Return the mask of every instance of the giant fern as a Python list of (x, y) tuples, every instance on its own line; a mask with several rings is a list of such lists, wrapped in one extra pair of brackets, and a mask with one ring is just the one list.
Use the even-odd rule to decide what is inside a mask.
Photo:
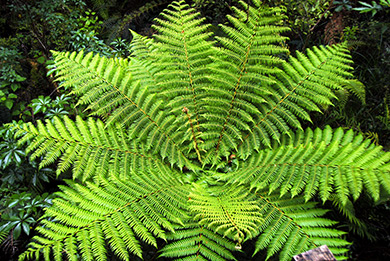
[[(266, 7), (256, 0), (251, 6), (242, 0), (241, 9), (234, 8), (235, 16), (229, 16), (230, 26), (222, 25), (225, 37), (214, 37), (199, 15), (183, 1), (173, 2), (156, 21), (156, 36), (151, 40), (135, 34), (130, 60), (110, 59), (93, 54), (53, 52), (58, 80), (79, 96), (79, 104), (86, 104), (91, 116), (88, 120), (66, 118), (16, 126), (20, 143), (28, 143), (28, 150), (33, 158), (43, 157), (41, 166), (58, 162), (57, 174), (72, 169), (73, 180), (62, 186), (52, 207), (48, 208), (35, 237), (20, 259), (71, 260), (105, 260), (108, 248), (122, 260), (131, 260), (133, 256), (143, 257), (142, 244), (148, 244), (160, 249), (160, 257), (184, 260), (216, 260), (235, 259), (235, 252), (240, 250), (248, 240), (255, 244), (255, 253), (265, 250), (267, 258), (278, 255), (281, 260), (290, 260), (292, 256), (326, 243), (338, 259), (345, 259), (349, 243), (343, 239), (344, 232), (337, 229), (336, 222), (329, 219), (321, 204), (330, 201), (352, 221), (357, 222), (350, 204), (366, 191), (374, 200), (379, 200), (382, 189), (390, 193), (390, 154), (351, 130), (325, 128), (303, 130), (301, 121), (310, 121), (310, 113), (333, 103), (336, 89), (341, 89), (351, 77), (351, 60), (345, 44), (313, 48), (290, 57), (281, 34), (289, 29), (279, 25), (283, 16), (280, 9)], [(157, 238), (166, 242), (162, 248)]]

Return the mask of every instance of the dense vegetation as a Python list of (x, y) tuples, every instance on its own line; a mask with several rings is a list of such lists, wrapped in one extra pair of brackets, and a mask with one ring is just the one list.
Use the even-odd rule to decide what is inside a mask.
[[(187, 21), (185, 15), (179, 19), (161, 15), (155, 27), (150, 27), (152, 20), (173, 1), (44, 1), (9, 1), (1, 4), (0, 77), (0, 123), (14, 122), (11, 126), (23, 126), (21, 121), (33, 123), (22, 128), (30, 132), (23, 141), (30, 141), (26, 152), (18, 137), (9, 125), (2, 126), (0, 150), (1, 179), (0, 224), (1, 255), (11, 260), (27, 249), (27, 244), (37, 232), (35, 228), (43, 222), (57, 233), (65, 233), (61, 241), (46, 230), (39, 229), (59, 249), (43, 246), (49, 242), (45, 238), (31, 246), (49, 257), (50, 250), (58, 257), (62, 247), (70, 258), (77, 251), (72, 245), (80, 241), (81, 256), (88, 257), (88, 248), (96, 249), (95, 257), (134, 254), (149, 260), (161, 255), (169, 256), (177, 250), (191, 256), (179, 234), (191, 242), (189, 234), (203, 235), (216, 243), (209, 253), (195, 252), (206, 258), (212, 253), (227, 258), (234, 254), (238, 260), (250, 259), (254, 251), (259, 261), (279, 251), (286, 257), (317, 245), (315, 239), (299, 247), (297, 242), (283, 244), (292, 235), (309, 235), (308, 226), (333, 226), (334, 230), (320, 229), (318, 233), (340, 258), (348, 241), (353, 243), (347, 255), (352, 259), (373, 260), (372, 250), (379, 260), (389, 256), (389, 218), (386, 167), (379, 167), (387, 160), (387, 154), (380, 150), (379, 143), (386, 151), (390, 146), (389, 76), (390, 36), (387, 0), (369, 3), (350, 1), (264, 1), (258, 9), (249, 9), (246, 1), (188, 1), (193, 8), (187, 16), (199, 11), (210, 25), (195, 29), (196, 22), (180, 30), (173, 24)], [(115, 213), (103, 214), (106, 208), (90, 207), (78, 195), (99, 201), (96, 194), (106, 193), (107, 197), (129, 188), (132, 183), (143, 188), (123, 199), (126, 204), (114, 203)], [(130, 120), (124, 116), (132, 110), (110, 87), (114, 80), (109, 73), (123, 74), (122, 70), (130, 70), (135, 77), (121, 87), (149, 117), (141, 117), (138, 110)], [(296, 178), (307, 172), (295, 164), (311, 160), (324, 160), (309, 172), (320, 177), (333, 163), (350, 182), (355, 178), (355, 185), (343, 186), (344, 179), (334, 173), (328, 181), (302, 176), (304, 183), (287, 183), (287, 176)], [(95, 234), (80, 221), (81, 206), (94, 213), (91, 218), (107, 240), (107, 246), (85, 236)], [(72, 236), (65, 236), (68, 232), (45, 221), (37, 222), (53, 199), (57, 197), (49, 215), (80, 230)], [(178, 56), (173, 63), (170, 53), (180, 53), (180, 38), (182, 31), (194, 38), (187, 47), (192, 61)], [(107, 83), (102, 85), (72, 77), (71, 70), (79, 71), (78, 63), (86, 65), (88, 78), (103, 77)], [(283, 209), (282, 220), (294, 220), (295, 227), (274, 221), (266, 214), (274, 212), (267, 205)], [(210, 209), (231, 207), (232, 217), (252, 222), (235, 223), (225, 219), (219, 211), (212, 215)], [(175, 187), (178, 198), (158, 194), (154, 189), (169, 184)], [(128, 169), (131, 178), (126, 185), (114, 181), (119, 169)], [(282, 234), (284, 239), (275, 239), (267, 230), (284, 224), (288, 229)], [(122, 213), (128, 205), (144, 213), (134, 219), (138, 225), (131, 223), (129, 214)], [(254, 21), (276, 25), (267, 34), (253, 28)], [(251, 49), (246, 31), (255, 31), (259, 47)], [(122, 216), (133, 229), (133, 236), (124, 236), (124, 225), (118, 225)], [(297, 213), (300, 209), (313, 209), (304, 226)], [(267, 6), (276, 6), (274, 20), (267, 19)], [(85, 138), (101, 149), (82, 149)], [(49, 50), (85, 52), (76, 56)], [(254, 83), (267, 86), (268, 92), (259, 92)], [(151, 42), (128, 29), (155, 38)], [(183, 72), (182, 81), (177, 82), (178, 67)], [(76, 203), (64, 207), (60, 198)], [(71, 220), (62, 216), (74, 212), (76, 217)], [(312, 45), (332, 44), (319, 50)], [(171, 201), (176, 203), (174, 209), (163, 204)], [(282, 203), (289, 193), (294, 199)], [(60, 185), (64, 193), (54, 195)], [(161, 253), (149, 244), (164, 248)], [(130, 56), (130, 60), (109, 60)], [(345, 233), (342, 240), (331, 239)], [(189, 8), (175, 3), (176, 9)], [(225, 19), (230, 13), (239, 18)], [(211, 49), (214, 40), (219, 49)], [(176, 234), (164, 233), (175, 228)], [(370, 194), (360, 194), (364, 187)], [(191, 86), (187, 92), (180, 86)], [(143, 195), (148, 199), (133, 199)], [(325, 214), (322, 209), (334, 209)], [(170, 241), (167, 246), (160, 238)], [(105, 204), (114, 204), (108, 198)], [(214, 88), (206, 87), (211, 81)], [(177, 215), (188, 218), (178, 220)], [(310, 178), (314, 186), (309, 188)], [(323, 221), (317, 215), (325, 215)]]

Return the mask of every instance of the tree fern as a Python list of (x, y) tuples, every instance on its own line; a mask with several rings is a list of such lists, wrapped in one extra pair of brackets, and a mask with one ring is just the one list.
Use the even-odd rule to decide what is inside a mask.
[(48, 208), (35, 237), (19, 260), (34, 259), (56, 260), (67, 259), (105, 260), (109, 249), (121, 259), (130, 261), (134, 256), (143, 257), (142, 245), (147, 244), (157, 248), (161, 257), (185, 260), (214, 260), (237, 259), (234, 251), (245, 251), (245, 242), (251, 241), (255, 246), (255, 253), (265, 251), (268, 259), (276, 255), (282, 260), (290, 260), (292, 256), (326, 243), (338, 259), (345, 259), (349, 243), (343, 239), (346, 232), (338, 229), (336, 222), (329, 219), (328, 211), (320, 205), (329, 201), (351, 222), (362, 228), (363, 224), (355, 217), (352, 204), (365, 192), (374, 200), (380, 199), (381, 192), (390, 192), (390, 154), (354, 131), (328, 127), (302, 130), (302, 121), (311, 122), (310, 113), (331, 105), (337, 91), (345, 89), (352, 77), (351, 59), (345, 44), (309, 48), (306, 52), (291, 56), (284, 43), (287, 38), (281, 35), (289, 29), (279, 25), (283, 16), (279, 8), (268, 8), (256, 0), (250, 5), (242, 0), (240, 8), (233, 7), (235, 15), (229, 17), (230, 25), (222, 25), (223, 36), (215, 36), (199, 15), (183, 1), (175, 1), (156, 21), (154, 39), (148, 39), (134, 33), (130, 59), (110, 59), (93, 54), (53, 52), (56, 65), (57, 79), (79, 96), (79, 104), (85, 104), (90, 115), (88, 119), (55, 118), (51, 121), (24, 124), (15, 127), (20, 143), (27, 143), (32, 158), (42, 158), (41, 167), (57, 162), (57, 175), (71, 168), (74, 178), (62, 187), (52, 207)]

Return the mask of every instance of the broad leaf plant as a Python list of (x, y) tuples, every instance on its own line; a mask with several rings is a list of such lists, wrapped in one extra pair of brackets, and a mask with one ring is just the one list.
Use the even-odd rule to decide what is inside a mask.
[(329, 208), (353, 222), (358, 222), (350, 206), (365, 192), (376, 202), (383, 193), (390, 193), (390, 154), (352, 130), (325, 128), (303, 128), (301, 124), (311, 124), (310, 114), (332, 104), (336, 97), (334, 93), (353, 78), (351, 60), (346, 43), (311, 48), (292, 56), (286, 47), (284, 33), (290, 30), (282, 25), (282, 10), (263, 6), (258, 0), (254, 0), (249, 7), (245, 0), (240, 2), (240, 8), (232, 7), (235, 16), (228, 16), (229, 24), (220, 25), (223, 36), (216, 36), (198, 14), (183, 1), (174, 1), (155, 21), (154, 29), (156, 33), (152, 40), (134, 33), (130, 59), (111, 59), (94, 54), (54, 52), (57, 80), (79, 97), (79, 104), (86, 106), (91, 115), (87, 119), (66, 117), (20, 125), (16, 134), (20, 143), (27, 143), (31, 158), (43, 157), (41, 167), (58, 162), (57, 175), (71, 169), (73, 177), (57, 194), (52, 207), (47, 208), (36, 236), (19, 259), (70, 260), (106, 260), (108, 252), (123, 260), (143, 257), (143, 245), (155, 246), (162, 259), (198, 260), (236, 260), (237, 251), (244, 251), (248, 241), (254, 246), (253, 255), (261, 251), (269, 258), (274, 257), (290, 261), (292, 256), (325, 244), (339, 260), (346, 259), (350, 243), (345, 240), (346, 234), (331, 217)]

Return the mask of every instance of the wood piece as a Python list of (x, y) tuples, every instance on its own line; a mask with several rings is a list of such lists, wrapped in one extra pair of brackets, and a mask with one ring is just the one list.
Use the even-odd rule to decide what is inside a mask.
[(300, 254), (293, 257), (293, 261), (337, 261), (332, 253), (326, 245), (324, 245), (319, 247)]

